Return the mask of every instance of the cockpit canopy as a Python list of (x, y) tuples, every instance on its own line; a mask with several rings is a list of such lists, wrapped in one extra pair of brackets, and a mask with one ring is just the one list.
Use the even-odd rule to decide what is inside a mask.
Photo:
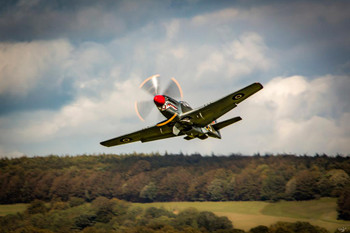
[(184, 101), (180, 101), (181, 106), (182, 110), (183, 113), (187, 112), (191, 110), (192, 110), (192, 109), (188, 103)]

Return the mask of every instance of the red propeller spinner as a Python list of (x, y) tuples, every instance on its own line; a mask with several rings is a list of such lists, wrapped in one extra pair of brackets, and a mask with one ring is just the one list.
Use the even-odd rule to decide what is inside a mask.
[(154, 101), (157, 106), (162, 106), (165, 102), (165, 97), (162, 95), (157, 95), (154, 97)]
[[(154, 103), (158, 108), (165, 104), (166, 95), (167, 96), (177, 99), (183, 97), (182, 90), (179, 84), (175, 78), (171, 78), (171, 82), (169, 82), (168, 86), (164, 90), (164, 91), (160, 93), (160, 85), (159, 74), (157, 74), (149, 77), (143, 81), (139, 87), (148, 93), (153, 97), (153, 102), (151, 99), (144, 101), (135, 101), (135, 110), (138, 117), (143, 121), (145, 117), (149, 115), (152, 109), (154, 109)], [(159, 94), (161, 93), (164, 95)]]

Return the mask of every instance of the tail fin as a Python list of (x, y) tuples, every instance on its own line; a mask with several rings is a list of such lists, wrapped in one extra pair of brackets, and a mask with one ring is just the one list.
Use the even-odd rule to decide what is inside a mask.
[(239, 117), (236, 117), (226, 120), (222, 122), (217, 123), (212, 125), (213, 128), (218, 131), (219, 130), (227, 126), (237, 122), (241, 120), (242, 120), (242, 118), (238, 116)]

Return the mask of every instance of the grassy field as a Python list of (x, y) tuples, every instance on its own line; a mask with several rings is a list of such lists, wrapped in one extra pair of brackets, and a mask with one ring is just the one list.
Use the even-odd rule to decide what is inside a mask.
[(24, 204), (20, 203), (21, 204), (14, 204), (4, 205), (0, 205), (0, 216), (3, 216), (9, 214), (14, 214), (18, 212), (22, 212), (27, 209), (28, 204)]
[(142, 204), (136, 203), (134, 205), (145, 207), (155, 206), (156, 207), (162, 207), (175, 212), (191, 207), (197, 208), (198, 210), (205, 211), (203, 210), (211, 211), (221, 216), (227, 216), (233, 223), (236, 228), (247, 230), (258, 225), (263, 225), (268, 226), (279, 221), (293, 222), (300, 221), (304, 221), (309, 222), (314, 225), (318, 225), (327, 229), (331, 232), (333, 232), (340, 227), (350, 227), (350, 221), (343, 221), (337, 220), (336, 203), (336, 199), (332, 198), (323, 198), (319, 200), (288, 202), (284, 201), (276, 203), (261, 202), (257, 201), (243, 202), (175, 202)]
[[(233, 223), (236, 228), (247, 230), (259, 225), (263, 225), (268, 226), (279, 221), (293, 222), (300, 221), (304, 221), (309, 222), (314, 225), (318, 225), (327, 229), (331, 232), (333, 232), (340, 227), (350, 227), (350, 221), (343, 221), (337, 220), (336, 202), (336, 198), (323, 198), (319, 200), (305, 201), (297, 201), (289, 202), (283, 201), (276, 203), (272, 203), (256, 201), (242, 202), (173, 202), (151, 203), (144, 204), (138, 203), (133, 203), (133, 205), (145, 208), (153, 206), (156, 207), (162, 207), (172, 211), (177, 212), (190, 207), (194, 207), (201, 211), (211, 211), (221, 216), (227, 216)], [(14, 204), (10, 205), (0, 205), (0, 216), (11, 214), (18, 212), (23, 212), (26, 208), (28, 204)]]

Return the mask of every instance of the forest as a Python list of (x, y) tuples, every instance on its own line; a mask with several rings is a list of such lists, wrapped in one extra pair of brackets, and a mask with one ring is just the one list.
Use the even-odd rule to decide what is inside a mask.
[(30, 158), (26, 157), (10, 159), (6, 158), (0, 159), (0, 204), (23, 203), (29, 203), (35, 200), (41, 200), (47, 202), (54, 200), (67, 201), (73, 197), (80, 198), (87, 202), (91, 202), (99, 197), (113, 198), (133, 202), (201, 201), (246, 201), (257, 200), (268, 201), (291, 200), (306, 200), (317, 199), (321, 197), (338, 197), (339, 217), (343, 219), (350, 219), (350, 161), (349, 157), (339, 156), (332, 157), (325, 155), (306, 156), (286, 155), (261, 155), (245, 156), (233, 154), (228, 156), (203, 156), (199, 154), (184, 155), (180, 154), (135, 154), (122, 155), (109, 154), (93, 155), (61, 156), (54, 155)]
[[(104, 197), (98, 197), (90, 203), (86, 203), (82, 198), (71, 197), (69, 201), (65, 202), (59, 201), (51, 201), (49, 204), (39, 200), (32, 201), (24, 213), (10, 214), (0, 218), (0, 233), (14, 232), (15, 233), (51, 233), (55, 232), (62, 233), (71, 232), (80, 233), (153, 233), (186, 233), (245, 233), (246, 231), (235, 228), (232, 222), (226, 216), (218, 216), (211, 212), (207, 211), (199, 211), (194, 208), (188, 208), (176, 213), (162, 208), (150, 207), (145, 209), (133, 206), (128, 202), (116, 199), (108, 199)], [(251, 228), (248, 233), (330, 233), (326, 229), (303, 222), (287, 223), (289, 222), (278, 222), (268, 227), (261, 225)], [(339, 233), (344, 231), (337, 230), (334, 232)]]
[[(203, 156), (199, 154), (186, 155), (182, 154), (134, 154), (123, 155), (110, 154), (90, 155), (64, 156), (51, 155), (42, 157), (25, 157), (10, 159), (6, 158), (0, 159), (0, 204), (23, 203), (30, 203), (26, 211), (22, 213), (0, 216), (0, 232), (148, 232), (222, 232), (241, 233), (245, 231), (234, 228), (234, 224), (226, 217), (217, 216), (211, 212), (198, 210), (191, 208), (176, 213), (165, 209), (152, 207), (145, 209), (133, 206), (129, 202), (210, 201), (250, 201), (255, 200), (275, 202), (281, 200), (289, 201), (318, 199), (322, 197), (338, 197), (338, 218), (350, 220), (350, 157), (319, 155), (311, 156), (299, 155), (260, 155), (246, 156), (235, 154), (227, 156), (219, 155)], [(267, 232), (273, 233), (282, 232), (328, 232), (327, 230), (306, 222), (279, 222), (270, 226), (257, 226), (248, 231), (252, 233)]]

